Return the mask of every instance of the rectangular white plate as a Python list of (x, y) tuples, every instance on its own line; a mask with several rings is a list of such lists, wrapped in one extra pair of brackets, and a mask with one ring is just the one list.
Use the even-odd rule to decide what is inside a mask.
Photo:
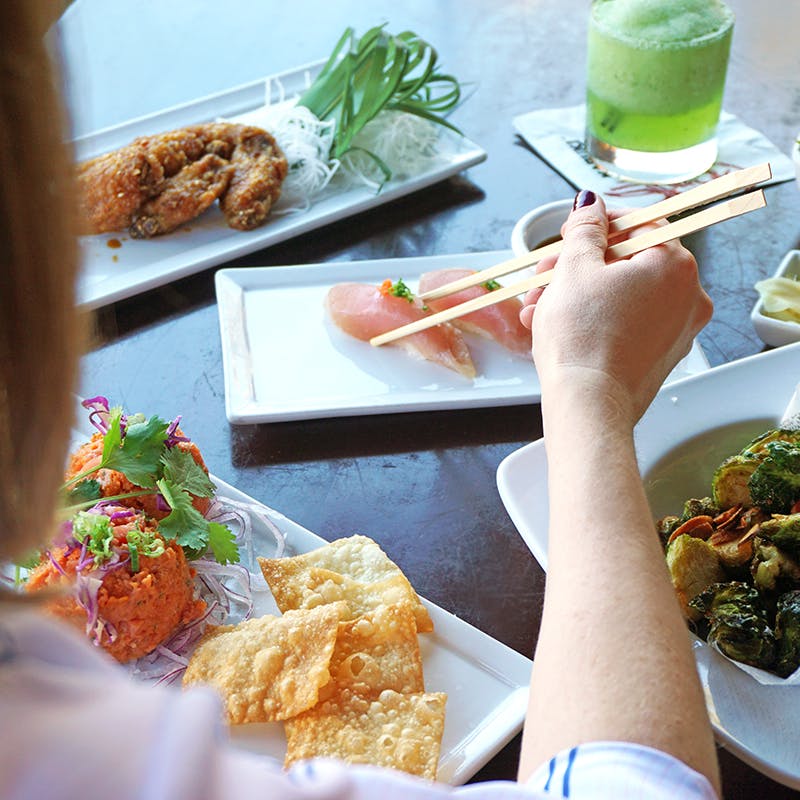
[[(448, 697), (438, 776), (439, 781), (454, 784), (464, 783), (520, 731), (526, 710), (531, 661), (527, 658), (437, 606), (424, 601), (434, 623), (434, 633), (420, 635), (426, 691), (446, 693)], [(282, 725), (277, 723), (234, 726), (231, 737), (239, 746), (283, 760), (286, 746)], [(288, 556), (303, 553), (326, 544), (325, 540), (276, 512), (262, 508), (286, 536)], [(254, 534), (256, 554), (268, 557), (274, 552), (273, 538), (265, 531), (258, 529), (258, 522), (254, 519)], [(214, 477), (220, 498), (252, 504), (256, 501)], [(265, 590), (257, 600), (257, 613), (279, 613), (270, 594)]]
[[(679, 511), (687, 497), (707, 495), (714, 469), (725, 457), (738, 451), (754, 436), (780, 421), (800, 378), (800, 343), (727, 364), (662, 388), (635, 430), (637, 454), (654, 518)], [(781, 783), (800, 789), (800, 749), (796, 746), (800, 730), (800, 691), (797, 687), (763, 686), (700, 641), (695, 650), (710, 714), (718, 740), (745, 762)], [(549, 508), (547, 493), (547, 467), (543, 440), (539, 440), (509, 455), (498, 467), (497, 482), (502, 500), (514, 524), (539, 563), (546, 569)]]
[[(527, 705), (531, 660), (439, 607), (423, 599), (434, 623), (434, 632), (419, 636), (426, 691), (447, 693), (445, 721), (437, 780), (455, 785), (463, 784), (506, 745), (522, 727)], [(326, 545), (326, 540), (212, 475), (219, 499), (255, 506), (274, 523), (285, 537), (285, 556), (293, 556)], [(283, 761), (287, 749), (282, 723), (259, 723), (231, 727), (231, 737), (237, 746)], [(257, 573), (251, 576), (256, 616), (280, 613), (256, 565), (246, 563), (246, 557), (241, 563)], [(257, 515), (251, 515), (253, 552), (256, 556), (271, 557), (277, 552), (275, 538)], [(87, 413), (76, 400), (76, 429), (72, 433), (73, 447), (78, 446), (94, 432), (86, 421)]]
[[(263, 226), (247, 233), (229, 229), (216, 205), (199, 218), (168, 235), (148, 240), (133, 240), (124, 232), (81, 237), (83, 267), (78, 286), (78, 304), (87, 308), (95, 308), (162, 285), (174, 280), (300, 235), (325, 225), (378, 206), (445, 179), (484, 160), (487, 153), (471, 141), (443, 131), (452, 148), (428, 169), (408, 179), (393, 179), (378, 194), (366, 187), (355, 187), (322, 197), (305, 212), (271, 216)], [(75, 158), (83, 160), (128, 144), (136, 137), (221, 118), (234, 119), (264, 105), (267, 85), (271, 88), (272, 102), (301, 93), (322, 66), (319, 62), (118, 125), (74, 140)], [(113, 238), (123, 245), (113, 250), (108, 244)]]
[[(532, 361), (512, 354), (497, 344), (477, 336), (466, 335), (479, 377), (471, 380), (441, 366), (415, 359), (396, 347), (374, 348), (345, 334), (331, 323), (322, 305), (328, 289), (335, 284), (349, 281), (379, 284), (385, 279), (403, 279), (414, 292), (422, 272), (456, 266), (479, 270), (510, 257), (510, 251), (493, 252), (282, 267), (224, 269), (215, 274), (222, 344), (227, 416), (232, 423), (257, 423), (353, 415), (523, 404), (540, 400), (540, 385)], [(683, 377), (709, 368), (698, 344), (681, 363), (672, 377)]]

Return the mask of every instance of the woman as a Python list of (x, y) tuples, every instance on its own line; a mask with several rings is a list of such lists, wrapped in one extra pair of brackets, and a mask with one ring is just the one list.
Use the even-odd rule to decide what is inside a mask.
[[(285, 773), (278, 764), (228, 746), (219, 725), (219, 700), (207, 690), (182, 692), (137, 685), (79, 636), (41, 615), (33, 601), (5, 592), (0, 613), (0, 796), (7, 798), (243, 798), (420, 798), (653, 797), (714, 798), (718, 783), (714, 747), (684, 625), (670, 585), (637, 472), (631, 430), (658, 387), (710, 315), (710, 303), (699, 285), (694, 259), (677, 243), (656, 248), (614, 265), (604, 266), (608, 220), (602, 202), (584, 191), (565, 227), (565, 249), (550, 288), (528, 298), (522, 319), (534, 328), (536, 364), (541, 378), (551, 486), (550, 572), (518, 782), (481, 784), (454, 790), (377, 769), (323, 761), (304, 762)], [(73, 305), (77, 255), (72, 231), (68, 157), (63, 146), (57, 100), (42, 40), (49, 7), (33, 0), (0, 3), (2, 157), (0, 233), (3, 279), (0, 306), (0, 554), (5, 560), (25, 553), (48, 539), (70, 424), (70, 402), (81, 336)], [(634, 605), (638, 624), (632, 628), (621, 610)]]

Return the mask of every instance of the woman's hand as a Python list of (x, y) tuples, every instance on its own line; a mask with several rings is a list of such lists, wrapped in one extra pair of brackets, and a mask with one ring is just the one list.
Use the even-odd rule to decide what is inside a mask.
[[(632, 425), (638, 420), (673, 367), (689, 351), (694, 337), (711, 318), (712, 304), (699, 282), (696, 260), (678, 241), (651, 248), (631, 257), (606, 265), (605, 260), (608, 232), (608, 219), (603, 201), (590, 192), (581, 192), (576, 199), (576, 206), (563, 227), (564, 247), (557, 261), (554, 276), (546, 290), (534, 290), (527, 295), (520, 317), (524, 325), (533, 328), (534, 356), (544, 393), (565, 381), (584, 383), (589, 400), (610, 400), (620, 406)], [(539, 271), (552, 267), (552, 260), (540, 262)]]

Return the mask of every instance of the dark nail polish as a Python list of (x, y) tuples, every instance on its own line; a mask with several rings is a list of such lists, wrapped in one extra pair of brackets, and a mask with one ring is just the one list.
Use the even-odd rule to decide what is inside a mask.
[(573, 205), (573, 210), (592, 205), (596, 200), (596, 196), (594, 192), (590, 190), (580, 190), (576, 196)]

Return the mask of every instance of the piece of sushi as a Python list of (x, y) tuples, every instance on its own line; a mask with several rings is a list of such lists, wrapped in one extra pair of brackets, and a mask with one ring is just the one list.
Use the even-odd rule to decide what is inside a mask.
[[(364, 341), (425, 317), (430, 313), (410, 292), (401, 280), (393, 284), (388, 280), (379, 286), (353, 283), (344, 283), (333, 286), (328, 292), (325, 303), (332, 320), (341, 330), (357, 339)], [(467, 346), (460, 332), (447, 322), (397, 340), (393, 344), (401, 347), (413, 355), (451, 369), (467, 378), (475, 378), (476, 371)]]
[[(530, 330), (524, 327), (518, 317), (523, 304), (516, 298), (510, 298), (463, 316), (452, 321), (454, 325), (467, 332), (474, 333), (497, 342), (507, 349), (517, 354), (531, 356), (532, 339)], [(427, 300), (426, 304), (434, 311), (441, 311), (474, 298), (487, 294), (500, 285), (489, 281), (488, 285), (482, 284), (468, 288), (440, 298)], [(474, 273), (473, 269), (447, 268), (426, 273), (421, 276), (419, 286), (419, 293), (423, 294)]]

